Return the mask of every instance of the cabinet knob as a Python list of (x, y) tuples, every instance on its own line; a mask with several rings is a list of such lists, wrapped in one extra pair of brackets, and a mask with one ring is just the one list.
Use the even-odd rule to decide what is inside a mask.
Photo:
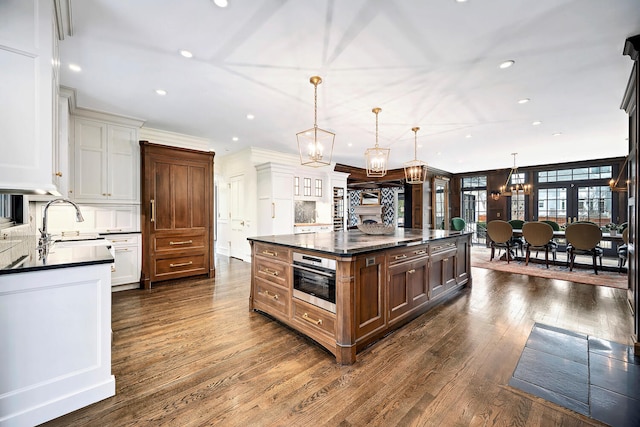
[(64, 176), (63, 175), (62, 172), (57, 172), (56, 171), (55, 176), (60, 177)]

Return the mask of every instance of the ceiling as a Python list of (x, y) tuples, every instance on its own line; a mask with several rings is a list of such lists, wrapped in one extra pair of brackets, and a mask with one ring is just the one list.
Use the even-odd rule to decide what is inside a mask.
[[(314, 126), (314, 88), (308, 78), (318, 74), (324, 81), (318, 87), (318, 126), (336, 133), (333, 161), (364, 168), (364, 151), (376, 143), (374, 107), (380, 107), (378, 139), (381, 147), (390, 147), (390, 169), (414, 158), (414, 126), (419, 126), (417, 158), (437, 168), (454, 173), (511, 167), (516, 151), (518, 167), (627, 155), (627, 117), (620, 107), (633, 62), (621, 53), (626, 38), (640, 33), (640, 0), (469, 0), (461, 3), (454, 0), (230, 0), (226, 8), (217, 7), (211, 0), (85, 0), (71, 1), (73, 33), (60, 43), (61, 83), (77, 90), (77, 106), (144, 119), (147, 127), (208, 138), (218, 158), (252, 145), (290, 153), (297, 153), (296, 133)], [(499, 65), (506, 60), (516, 61), (512, 67), (500, 70)], [(194, 53), (191, 59), (180, 55), (181, 48)], [(81, 66), (81, 72), (70, 71), (69, 64)], [(163, 96), (156, 94), (157, 88), (168, 92)], [(527, 97), (530, 103), (517, 103)]]

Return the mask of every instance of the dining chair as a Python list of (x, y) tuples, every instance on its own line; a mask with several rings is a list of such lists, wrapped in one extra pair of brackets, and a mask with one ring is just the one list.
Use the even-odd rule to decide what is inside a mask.
[(626, 263), (628, 256), (628, 227), (623, 230), (622, 234), (622, 238), (625, 243), (617, 248), (618, 258), (618, 268), (621, 273), (623, 268)]
[(491, 251), (490, 262), (494, 257), (496, 248), (506, 250), (506, 256), (507, 262), (508, 264), (512, 255), (511, 252), (512, 245), (511, 244), (511, 239), (513, 235), (513, 228), (508, 222), (500, 220), (492, 220), (487, 225), (487, 234), (490, 240)]
[[(524, 248), (525, 240), (520, 236), (512, 236), (511, 240), (511, 244), (515, 249), (517, 256), (517, 249), (519, 248), (522, 255), (524, 256)], [(517, 229), (522, 230), (525, 221), (516, 219), (513, 219), (507, 222), (512, 226), (512, 229)]]
[(597, 276), (597, 259), (599, 256), (601, 269), (602, 263), (603, 250), (598, 245), (602, 238), (602, 230), (595, 224), (584, 222), (574, 222), (567, 227), (565, 231), (565, 235), (567, 242), (567, 251), (570, 271), (572, 271), (575, 261), (576, 255), (588, 255), (592, 256), (594, 272)]
[(462, 231), (465, 229), (466, 223), (464, 219), (460, 217), (452, 217), (450, 223), (450, 229), (454, 231)]
[(553, 241), (553, 229), (549, 224), (539, 221), (523, 223), (522, 231), (525, 244), (526, 255), (525, 260), (525, 265), (528, 265), (530, 257), (531, 250), (545, 250), (545, 263), (547, 268), (549, 268), (549, 251), (552, 252), (554, 264), (556, 260), (556, 252), (557, 246)]

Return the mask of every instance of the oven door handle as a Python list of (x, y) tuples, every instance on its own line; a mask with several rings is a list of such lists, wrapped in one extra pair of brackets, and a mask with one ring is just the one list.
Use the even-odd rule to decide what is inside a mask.
[(293, 265), (294, 270), (298, 269), (320, 275), (331, 278), (335, 277), (335, 273), (328, 273), (314, 269), (295, 264), (296, 265)]

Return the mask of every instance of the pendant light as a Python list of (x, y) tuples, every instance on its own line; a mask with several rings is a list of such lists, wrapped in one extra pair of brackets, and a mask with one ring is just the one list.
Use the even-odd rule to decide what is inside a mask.
[(417, 160), (417, 131), (421, 128), (417, 127), (414, 127), (411, 129), (414, 133), (414, 160), (409, 161), (404, 163), (404, 167), (405, 177), (406, 183), (413, 184), (418, 184), (422, 183), (426, 181), (427, 171), (427, 163), (419, 160)]
[(317, 86), (323, 82), (321, 76), (311, 76), (310, 83), (314, 85), (314, 127), (296, 134), (300, 156), (301, 164), (307, 166), (314, 167), (318, 167), (330, 165), (335, 137), (334, 133), (322, 129), (317, 126)]
[(509, 173), (504, 185), (500, 187), (499, 191), (492, 191), (491, 196), (493, 200), (499, 200), (501, 196), (510, 196), (521, 193), (524, 195), (530, 195), (532, 191), (532, 185), (519, 182), (511, 183), (512, 177), (517, 180), (519, 179), (518, 168), (516, 165), (516, 157), (518, 153), (510, 153), (513, 157), (513, 162), (514, 164)]
[(382, 108), (377, 107), (372, 109), (372, 111), (376, 116), (376, 138), (375, 147), (367, 149), (365, 152), (365, 156), (367, 177), (382, 177), (387, 174), (388, 160), (390, 149), (388, 148), (380, 148), (378, 144), (378, 115)]

